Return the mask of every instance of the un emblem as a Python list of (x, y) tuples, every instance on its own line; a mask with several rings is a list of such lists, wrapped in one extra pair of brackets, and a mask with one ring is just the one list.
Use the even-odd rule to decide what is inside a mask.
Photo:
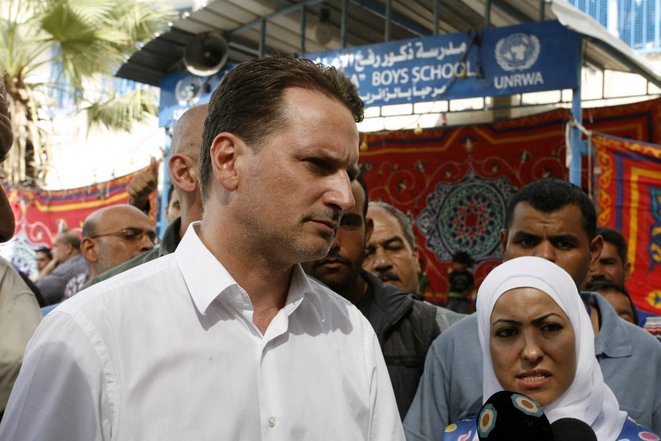
[(540, 43), (538, 38), (534, 35), (529, 35), (521, 33), (515, 33), (499, 40), (496, 45), (495, 52), (497, 62), (502, 69), (506, 71), (524, 70), (528, 69), (537, 61), (540, 51)]
[(199, 101), (201, 94), (204, 80), (191, 76), (186, 76), (177, 82), (175, 88), (175, 97), (179, 105), (185, 106), (189, 106), (193, 105)]

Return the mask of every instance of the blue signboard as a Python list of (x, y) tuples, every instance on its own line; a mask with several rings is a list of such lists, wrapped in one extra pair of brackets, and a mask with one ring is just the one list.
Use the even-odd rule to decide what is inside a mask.
[(544, 21), (508, 27), (495, 28), (364, 46), (329, 52), (307, 53), (305, 57), (327, 65), (332, 65), (346, 73), (358, 87), (360, 95), (367, 107), (473, 97), (494, 96), (578, 87), (580, 36), (556, 21)]
[(161, 90), (159, 108), (159, 125), (162, 127), (173, 127), (181, 115), (189, 108), (209, 101), (212, 93), (230, 67), (226, 67), (223, 71), (208, 77), (201, 77), (193, 75), (186, 71), (169, 74), (162, 77), (160, 83)]

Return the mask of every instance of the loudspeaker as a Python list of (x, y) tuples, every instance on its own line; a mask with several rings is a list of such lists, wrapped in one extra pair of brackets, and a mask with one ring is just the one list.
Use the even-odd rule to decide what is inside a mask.
[(209, 32), (197, 35), (185, 46), (183, 61), (188, 71), (195, 75), (202, 76), (209, 76), (218, 72), (226, 63), (228, 56), (228, 44), (221, 34), (217, 32)]

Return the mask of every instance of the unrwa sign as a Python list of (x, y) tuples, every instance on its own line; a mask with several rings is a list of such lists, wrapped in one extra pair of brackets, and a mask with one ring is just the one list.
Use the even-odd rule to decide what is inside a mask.
[(364, 46), (336, 51), (305, 54), (306, 57), (321, 63), (334, 66), (346, 73), (358, 87), (360, 95), (368, 106), (374, 106), (460, 98), (503, 95), (578, 87), (580, 36), (556, 21), (544, 21), (509, 27), (495, 28)]

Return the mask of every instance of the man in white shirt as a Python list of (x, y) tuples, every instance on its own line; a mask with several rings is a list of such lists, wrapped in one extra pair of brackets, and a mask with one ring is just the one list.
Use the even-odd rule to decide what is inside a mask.
[(0, 440), (263, 440), (404, 440), (389, 377), (375, 335), (368, 321), (349, 302), (305, 276), (298, 263), (323, 257), (328, 251), (342, 215), (354, 205), (350, 182), (358, 175), (358, 134), (355, 122), (362, 119), (362, 104), (352, 83), (337, 71), (302, 60), (275, 57), (245, 62), (227, 74), (211, 98), (200, 157), (200, 180), (204, 204), (204, 220), (191, 224), (175, 252), (125, 272), (81, 292), (47, 316), (31, 342), (0, 431)]
[[(41, 319), (41, 313), (38, 302), (33, 293), (19, 274), (8, 261), (0, 257), (0, 420), (10, 393), (19, 371), (26, 345)], [(0, 164), (8, 156), (13, 144), (13, 134), (4, 82), (0, 78)], [(15, 224), (14, 215), (6, 194), (2, 185), (0, 185), (0, 244), (10, 240), (14, 234)]]

